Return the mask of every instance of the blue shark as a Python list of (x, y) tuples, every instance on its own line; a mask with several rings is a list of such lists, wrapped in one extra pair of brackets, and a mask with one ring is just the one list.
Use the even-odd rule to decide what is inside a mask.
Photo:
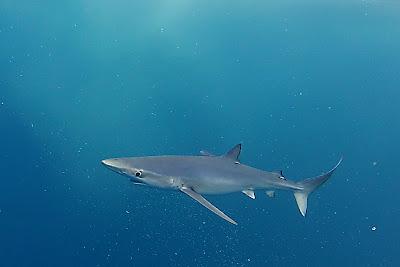
[(128, 177), (134, 184), (147, 185), (153, 187), (179, 191), (187, 195), (220, 217), (233, 224), (237, 225), (237, 222), (224, 213), (203, 197), (203, 195), (212, 194), (223, 194), (237, 192), (242, 192), (250, 198), (255, 199), (255, 190), (265, 190), (268, 196), (273, 197), (276, 190), (287, 190), (292, 191), (301, 214), (306, 216), (308, 196), (316, 189), (328, 180), (342, 161), (341, 157), (339, 161), (330, 171), (318, 176), (300, 181), (292, 181), (285, 178), (281, 171), (275, 172), (271, 172), (257, 169), (241, 163), (239, 157), (241, 151), (242, 145), (238, 144), (226, 153), (222, 155), (217, 156), (202, 150), (199, 156), (156, 156), (113, 158), (102, 160), (102, 164), (113, 171)]

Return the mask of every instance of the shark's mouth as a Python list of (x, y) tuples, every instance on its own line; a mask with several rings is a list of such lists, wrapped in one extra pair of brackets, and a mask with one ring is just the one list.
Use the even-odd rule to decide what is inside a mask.
[(136, 185), (148, 185), (145, 183), (141, 180), (134, 177), (132, 177), (131, 176), (130, 181)]

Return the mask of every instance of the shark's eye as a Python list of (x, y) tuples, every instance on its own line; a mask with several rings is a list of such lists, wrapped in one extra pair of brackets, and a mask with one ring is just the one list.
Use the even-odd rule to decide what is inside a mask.
[(135, 174), (136, 177), (141, 177), (142, 175), (142, 171), (136, 171)]

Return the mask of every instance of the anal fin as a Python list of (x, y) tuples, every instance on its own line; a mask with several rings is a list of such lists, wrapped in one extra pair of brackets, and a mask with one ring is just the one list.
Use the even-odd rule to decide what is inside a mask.
[(181, 191), (189, 196), (214, 213), (227, 221), (235, 225), (237, 225), (237, 223), (232, 219), (217, 208), (208, 201), (201, 195), (196, 192), (190, 188), (186, 187), (181, 187), (180, 190)]
[(275, 191), (269, 190), (270, 191), (266, 191), (266, 195), (271, 198), (275, 197)]

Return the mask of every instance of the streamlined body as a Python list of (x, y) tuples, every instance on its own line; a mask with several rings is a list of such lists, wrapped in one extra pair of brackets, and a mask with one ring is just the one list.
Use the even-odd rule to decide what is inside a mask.
[(106, 159), (101, 162), (105, 165), (116, 172), (124, 175), (130, 177), (132, 182), (156, 187), (181, 191), (191, 197), (210, 210), (231, 223), (236, 224), (237, 223), (205, 199), (201, 194), (222, 194), (236, 192), (241, 192), (254, 199), (255, 195), (254, 191), (262, 189), (268, 190), (267, 195), (272, 197), (275, 189), (291, 190), (294, 194), (301, 213), (305, 217), (307, 206), (307, 196), (317, 187), (323, 183), (329, 178), (340, 163), (340, 162), (329, 172), (323, 175), (297, 182), (286, 180), (283, 176), (281, 172), (270, 172), (257, 169), (243, 164), (239, 162), (239, 157), (242, 145), (238, 144), (227, 153), (221, 156), (215, 156), (203, 151), (200, 156), (156, 156)]

